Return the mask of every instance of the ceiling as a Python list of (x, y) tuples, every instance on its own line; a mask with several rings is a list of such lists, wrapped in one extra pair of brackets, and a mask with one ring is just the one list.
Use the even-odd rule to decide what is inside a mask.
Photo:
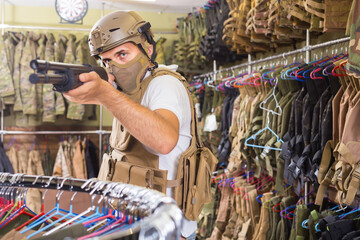
[[(102, 9), (102, 2), (104, 2), (104, 9), (116, 9), (142, 11), (149, 11), (161, 13), (167, 12), (186, 13), (191, 12), (193, 8), (197, 8), (203, 5), (207, 0), (108, 0), (104, 1), (100, 0), (87, 0), (88, 2), (89, 9)], [(5, 0), (6, 4), (28, 6), (55, 6), (55, 0)]]

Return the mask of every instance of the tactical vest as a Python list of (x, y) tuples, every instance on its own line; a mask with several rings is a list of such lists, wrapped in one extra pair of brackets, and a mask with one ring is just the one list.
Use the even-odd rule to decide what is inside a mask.
[[(112, 128), (112, 132), (110, 137), (111, 155), (104, 154), (103, 160), (98, 178), (103, 180), (128, 183), (157, 190), (164, 193), (166, 192), (166, 187), (174, 187), (179, 185), (179, 181), (173, 180), (167, 180), (167, 170), (159, 170), (159, 157), (156, 155), (147, 151), (143, 144), (130, 134), (122, 124), (114, 117)], [(139, 91), (138, 91), (131, 95), (127, 95), (129, 98), (140, 104), (143, 97), (148, 86), (153, 79), (159, 76), (166, 75), (172, 76), (180, 80), (186, 88), (186, 80), (179, 74), (166, 68), (157, 68), (151, 72), (151, 75), (145, 78), (141, 83)]]
[(110, 156), (105, 153), (98, 178), (102, 180), (123, 182), (157, 190), (161, 192), (165, 193), (167, 187), (175, 187), (174, 192), (174, 198), (186, 218), (190, 220), (197, 220), (198, 217), (205, 203), (210, 202), (212, 198), (211, 193), (211, 176), (218, 161), (209, 148), (203, 146), (197, 131), (197, 120), (194, 106), (186, 85), (186, 81), (181, 75), (166, 68), (159, 68), (152, 71), (150, 76), (144, 79), (141, 84), (140, 90), (129, 97), (139, 104), (150, 82), (156, 77), (164, 75), (170, 75), (180, 80), (184, 85), (187, 91), (190, 102), (191, 110), (191, 134), (192, 138), (189, 147), (183, 152), (178, 161), (177, 174), (176, 180), (167, 180), (167, 170), (159, 170), (159, 161), (158, 156), (147, 151), (144, 146), (125, 129), (118, 120), (114, 119), (112, 133), (110, 137), (110, 144), (113, 149)]

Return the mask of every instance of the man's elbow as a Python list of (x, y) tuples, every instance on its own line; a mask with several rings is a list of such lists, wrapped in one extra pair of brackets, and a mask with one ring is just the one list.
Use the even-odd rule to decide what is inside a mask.
[(169, 154), (176, 146), (177, 145), (178, 137), (174, 138), (170, 138), (162, 143), (160, 147), (159, 145), (159, 151), (157, 151), (161, 154), (166, 155), (164, 154)]

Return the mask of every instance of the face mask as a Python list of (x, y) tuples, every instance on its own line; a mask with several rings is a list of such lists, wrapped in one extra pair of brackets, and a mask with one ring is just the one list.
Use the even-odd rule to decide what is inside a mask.
[(141, 81), (149, 64), (149, 58), (142, 53), (139, 53), (134, 59), (129, 62), (125, 64), (119, 64), (111, 59), (110, 64), (109, 62), (111, 73), (116, 79), (114, 80), (124, 93), (129, 94), (134, 93), (139, 90)]

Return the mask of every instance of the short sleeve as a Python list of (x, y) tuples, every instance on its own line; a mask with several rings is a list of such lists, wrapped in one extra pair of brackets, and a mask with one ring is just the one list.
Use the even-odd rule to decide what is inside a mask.
[(186, 90), (183, 84), (179, 80), (172, 76), (168, 75), (164, 75), (155, 78), (151, 81), (146, 91), (142, 100), (142, 105), (147, 107), (153, 111), (159, 109), (165, 109), (170, 111), (174, 113), (178, 118), (180, 127), (183, 125), (184, 121), (183, 117), (186, 113), (186, 109), (189, 108), (189, 98)]

